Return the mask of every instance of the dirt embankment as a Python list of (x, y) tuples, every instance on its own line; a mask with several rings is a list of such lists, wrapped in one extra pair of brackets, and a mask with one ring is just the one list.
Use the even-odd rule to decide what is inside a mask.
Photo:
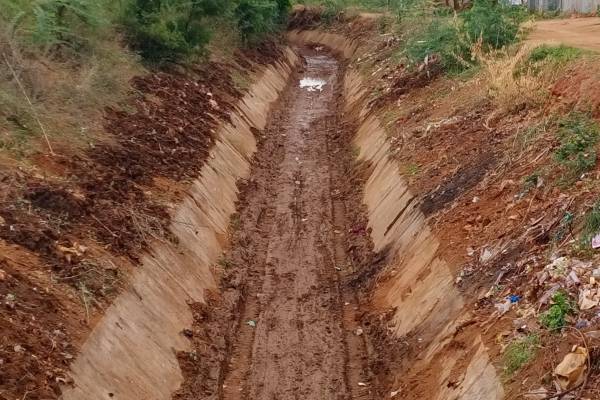
[[(552, 383), (554, 370), (573, 345), (589, 346), (592, 360), (586, 387), (576, 390), (581, 397), (595, 398), (599, 371), (595, 364), (598, 342), (593, 338), (600, 325), (596, 308), (570, 311), (562, 336), (548, 329), (540, 317), (552, 304), (551, 296), (557, 289), (566, 293), (574, 304), (579, 303), (593, 269), (598, 266), (598, 255), (582, 240), (581, 231), (597, 198), (599, 165), (570, 182), (565, 177), (569, 172), (557, 160), (556, 152), (561, 145), (558, 121), (574, 112), (598, 118), (598, 59), (592, 55), (575, 61), (562, 69), (556, 68), (553, 80), (546, 84), (544, 101), (529, 105), (516, 96), (509, 107), (490, 94), (488, 84), (477, 77), (466, 81), (433, 75), (425, 84), (419, 82), (406, 92), (393, 92), (396, 86), (411, 77), (393, 63), (382, 62), (392, 50), (383, 40), (374, 40), (359, 64), (369, 72), (371, 88), (366, 91), (388, 94), (386, 101), (371, 101), (377, 108), (375, 112), (387, 131), (387, 143), (422, 212), (426, 215), (434, 236), (427, 239), (435, 249), (435, 256), (449, 265), (452, 283), (464, 300), (461, 323), (451, 327), (451, 335), (438, 337), (433, 346), (440, 351), (432, 363), (415, 362), (414, 366), (404, 365), (390, 389), (401, 388), (404, 398), (423, 398), (431, 396), (432, 387), (445, 387), (448, 393), (467, 384), (461, 374), (472, 369), (467, 365), (473, 354), (470, 344), (482, 340), (509, 399), (538, 390), (548, 396), (557, 390)], [(431, 275), (427, 270), (405, 282), (406, 292), (395, 277), (407, 271), (388, 268), (379, 278), (381, 301), (388, 301), (395, 293), (409, 298)], [(427, 345), (427, 332), (416, 329), (406, 337), (406, 359), (426, 360), (432, 351)], [(514, 371), (515, 346), (523, 346), (523, 340), (539, 340), (529, 354), (517, 353), (526, 359)], [(549, 279), (544, 277), (553, 261), (562, 256), (569, 260), (566, 272)], [(448, 369), (449, 376), (440, 376), (436, 371), (455, 358), (459, 361)], [(501, 307), (507, 300), (513, 301), (505, 314)], [(406, 323), (401, 316), (395, 320), (402, 326)], [(424, 299), (436, 297), (433, 290)]]
[[(131, 83), (137, 93), (133, 104), (107, 109), (105, 115), (106, 138), (86, 151), (73, 154), (71, 146), (61, 146), (58, 140), (54, 141), (56, 155), (37, 154), (27, 166), (16, 169), (7, 163), (0, 176), (0, 293), (2, 300), (0, 311), (0, 356), (2, 373), (0, 377), (0, 398), (50, 399), (59, 397), (61, 385), (70, 384), (68, 369), (86, 335), (135, 270), (141, 253), (151, 242), (172, 240), (169, 230), (171, 204), (179, 199), (184, 188), (200, 171), (214, 143), (215, 128), (228, 118), (240, 95), (231, 74), (245, 77), (255, 66), (261, 49), (249, 54), (240, 54), (236, 65), (210, 63), (187, 73), (156, 73), (137, 78)], [(282, 55), (277, 47), (267, 46), (262, 59), (268, 61)]]

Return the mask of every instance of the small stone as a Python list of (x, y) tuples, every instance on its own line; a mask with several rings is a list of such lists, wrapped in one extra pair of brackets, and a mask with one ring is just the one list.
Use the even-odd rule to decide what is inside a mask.
[(360, 336), (363, 335), (363, 329), (359, 327), (360, 328), (357, 328), (355, 332), (356, 336)]

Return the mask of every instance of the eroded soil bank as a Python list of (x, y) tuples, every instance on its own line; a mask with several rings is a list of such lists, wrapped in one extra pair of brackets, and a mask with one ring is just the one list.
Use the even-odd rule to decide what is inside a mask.
[(342, 122), (341, 85), (344, 67), (323, 48), (298, 48), (306, 63), (291, 82), (261, 138), (250, 176), (243, 184), (237, 214), (232, 220), (230, 248), (219, 261), (220, 291), (210, 296), (207, 305), (194, 305), (195, 325), (188, 333), (194, 344), (194, 351), (179, 354), (186, 380), (174, 398), (187, 400), (209, 398), (234, 399), (345, 399), (372, 398), (366, 346), (358, 321), (360, 313), (355, 296), (348, 283), (354, 272), (370, 255), (370, 243), (361, 204), (359, 177), (352, 172), (351, 130)]

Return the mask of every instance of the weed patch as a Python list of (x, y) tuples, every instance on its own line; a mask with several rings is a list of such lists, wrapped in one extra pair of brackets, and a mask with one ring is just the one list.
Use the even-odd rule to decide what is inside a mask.
[(597, 158), (595, 148), (600, 136), (600, 126), (588, 114), (579, 112), (572, 112), (559, 121), (557, 135), (560, 145), (554, 154), (555, 160), (566, 169), (566, 174), (563, 178), (570, 181), (579, 179), (580, 175), (594, 168), (596, 164)]
[(537, 64), (550, 62), (554, 64), (563, 65), (580, 57), (587, 53), (583, 50), (563, 45), (556, 46), (544, 45), (540, 45), (532, 50), (527, 59), (528, 64)]
[(552, 304), (549, 309), (540, 315), (539, 319), (541, 324), (548, 329), (554, 331), (559, 330), (565, 326), (566, 326), (566, 317), (574, 311), (574, 306), (572, 301), (569, 297), (568, 294), (562, 291), (559, 291), (552, 296)]
[(529, 334), (529, 335), (516, 339), (510, 343), (509, 343), (504, 352), (503, 358), (504, 366), (504, 372), (507, 377), (511, 376), (534, 358), (536, 354), (540, 344), (539, 336), (535, 334)]
[(584, 223), (583, 230), (581, 235), (581, 239), (583, 243), (585, 248), (589, 247), (593, 237), (600, 232), (600, 201), (597, 201), (589, 211), (585, 213), (584, 219)]

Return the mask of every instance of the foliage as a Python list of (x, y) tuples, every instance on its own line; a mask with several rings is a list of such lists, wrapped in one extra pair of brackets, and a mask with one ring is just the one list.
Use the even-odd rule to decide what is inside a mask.
[(0, 16), (9, 22), (9, 28), (13, 36), (22, 33), (32, 44), (50, 48), (58, 46), (66, 46), (79, 48), (85, 45), (87, 40), (81, 33), (99, 26), (104, 22), (98, 2), (91, 0), (0, 0)]
[(191, 2), (179, 0), (132, 0), (125, 11), (124, 24), (133, 47), (140, 52), (143, 58), (153, 62), (176, 61), (182, 58), (202, 53), (210, 38), (210, 33), (203, 19), (219, 15), (227, 11), (230, 1), (204, 0)]
[(597, 201), (589, 211), (585, 215), (585, 220), (582, 235), (582, 239), (585, 244), (590, 245), (592, 238), (600, 232), (600, 201)]
[(463, 29), (472, 41), (480, 41), (485, 48), (498, 49), (515, 42), (517, 38), (520, 23), (524, 21), (526, 14), (523, 8), (513, 6), (502, 1), (488, 0), (475, 0), (471, 9), (461, 14), (464, 21)]
[(503, 357), (505, 374), (510, 376), (516, 372), (532, 360), (535, 356), (540, 344), (539, 336), (535, 334), (530, 334), (528, 335), (517, 339), (508, 344), (504, 352)]
[(276, 30), (278, 23), (282, 18), (282, 13), (288, 13), (284, 3), (280, 2), (281, 6), (272, 2), (261, 0), (241, 0), (235, 10), (235, 15), (242, 39), (246, 43), (251, 43), (259, 41), (265, 34), (270, 33)]
[(600, 126), (588, 114), (579, 112), (572, 112), (558, 122), (558, 130), (557, 135), (560, 142), (559, 148), (555, 151), (554, 156), (556, 161), (567, 168), (570, 178), (578, 178), (581, 174), (595, 168), (597, 158), (595, 150), (595, 146), (599, 139), (600, 135)]
[(407, 42), (405, 48), (405, 52), (409, 60), (414, 64), (419, 64), (432, 55), (437, 55), (441, 57), (441, 63), (445, 70), (452, 72), (458, 72), (472, 66), (470, 50), (471, 44), (466, 36), (465, 37), (460, 26), (460, 21), (456, 18), (436, 18), (422, 30), (415, 33)]
[(570, 298), (564, 291), (558, 291), (553, 295), (552, 300), (553, 303), (547, 311), (541, 314), (539, 318), (542, 325), (551, 330), (558, 330), (566, 326), (566, 316), (574, 311), (574, 307)]
[(262, 40), (265, 35), (276, 32), (285, 22), (291, 5), (290, 0), (198, 0), (194, 1), (180, 0), (131, 0), (125, 12), (123, 25), (127, 28), (129, 38), (133, 46), (146, 59), (153, 62), (176, 61), (203, 54), (212, 36), (211, 22), (217, 19), (224, 19), (232, 22), (237, 28), (240, 36), (245, 43), (252, 44)]
[(550, 62), (558, 64), (565, 64), (585, 54), (584, 50), (563, 45), (556, 46), (544, 45), (540, 45), (531, 51), (527, 61), (531, 64), (545, 62)]

